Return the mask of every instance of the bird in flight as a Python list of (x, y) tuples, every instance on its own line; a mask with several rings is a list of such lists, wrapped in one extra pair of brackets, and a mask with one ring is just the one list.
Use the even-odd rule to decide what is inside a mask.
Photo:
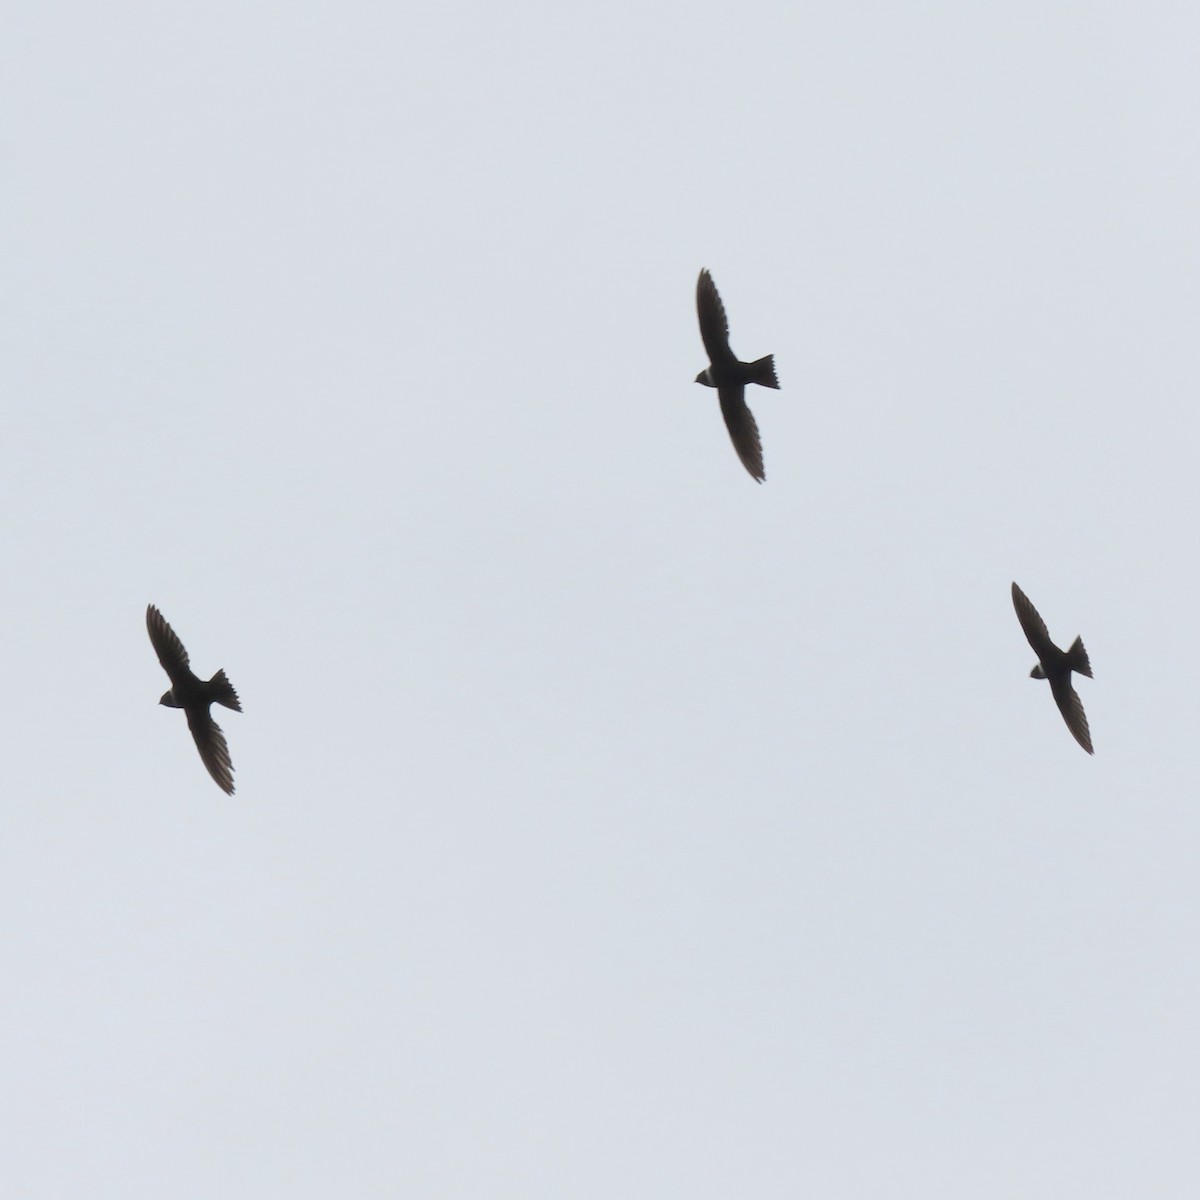
[(185, 710), (189, 727), (203, 763), (214, 780), (227, 794), (234, 794), (233, 769), (225, 737), (211, 716), (210, 707), (214, 701), (236, 711), (242, 712), (237, 692), (221, 669), (207, 682), (196, 676), (190, 668), (188, 654), (179, 638), (155, 606), (149, 605), (146, 611), (147, 630), (160, 663), (170, 678), (172, 686), (160, 699), (160, 704)]
[(1067, 651), (1060, 650), (1050, 638), (1046, 624), (1017, 584), (1012, 582), (1012, 598), (1015, 610), (1025, 634), (1039, 661), (1029, 673), (1033, 679), (1047, 679), (1050, 683), (1052, 694), (1069, 730), (1085, 751), (1093, 753), (1088, 723), (1081, 701), (1072, 684), (1072, 671), (1091, 678), (1092, 672), (1087, 652), (1078, 636)]
[(743, 465), (754, 479), (761, 483), (765, 478), (760, 437), (754, 417), (745, 402), (745, 385), (752, 383), (775, 389), (779, 389), (772, 354), (749, 363), (739, 361), (730, 346), (728, 322), (720, 296), (707, 269), (702, 269), (698, 278), (696, 299), (701, 336), (711, 364), (696, 377), (696, 382), (717, 389), (722, 413), (734, 447)]

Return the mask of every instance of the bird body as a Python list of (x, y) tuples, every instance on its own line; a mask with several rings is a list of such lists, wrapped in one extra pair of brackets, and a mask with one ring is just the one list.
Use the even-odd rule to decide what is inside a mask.
[(1092, 755), (1093, 751), (1087, 719), (1080, 699), (1072, 684), (1072, 671), (1092, 678), (1090, 662), (1081, 638), (1077, 637), (1067, 650), (1063, 651), (1051, 640), (1046, 624), (1017, 584), (1013, 581), (1011, 590), (1014, 607), (1028, 641), (1038, 656), (1038, 662), (1030, 671), (1031, 678), (1048, 680), (1056, 703), (1070, 732), (1085, 751)]
[(242, 711), (238, 695), (222, 669), (207, 680), (200, 679), (190, 668), (188, 654), (181, 641), (156, 607), (149, 604), (146, 613), (147, 630), (161, 665), (170, 678), (172, 686), (160, 699), (160, 705), (184, 710), (194, 740), (206, 768), (216, 783), (228, 794), (233, 795), (232, 765), (224, 734), (211, 717), (211, 704), (217, 703), (236, 711)]
[(698, 278), (696, 299), (701, 336), (711, 364), (697, 375), (696, 382), (717, 390), (722, 413), (733, 445), (742, 463), (753, 478), (760, 483), (765, 480), (761, 442), (756, 422), (745, 401), (745, 387), (751, 383), (774, 389), (779, 388), (772, 354), (748, 363), (739, 361), (730, 346), (728, 324), (723, 304), (709, 272), (704, 268)]

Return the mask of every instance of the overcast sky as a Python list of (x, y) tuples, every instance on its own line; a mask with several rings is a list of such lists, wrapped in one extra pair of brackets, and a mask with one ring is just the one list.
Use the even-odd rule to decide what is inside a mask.
[[(1185, 1197), (1200, 1188), (1200, 914), (1198, 445), (1200, 256), (1199, 19), (1194, 4), (888, 3), (54, 3), (10, 10), (0, 30), (0, 325), (4, 628), (0, 1192), (24, 1198), (550, 1200)], [(751, 390), (768, 476), (760, 488), (737, 462), (710, 389), (693, 304), (698, 269), (711, 269), (743, 359), (774, 352), (782, 391)], [(225, 667), (245, 712), (217, 711), (237, 769), (235, 797), (206, 775), (145, 633), (145, 605), (159, 605), (204, 676)], [(1079, 683), (1097, 753), (1087, 757), (1063, 724), (1011, 608), (1015, 578), (1063, 645), (1082, 634), (1096, 675)]]

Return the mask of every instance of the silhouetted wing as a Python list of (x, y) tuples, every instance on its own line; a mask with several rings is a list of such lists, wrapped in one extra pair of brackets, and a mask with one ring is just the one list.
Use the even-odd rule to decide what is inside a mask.
[(186, 710), (188, 724), (203, 762), (214, 781), (228, 794), (232, 795), (234, 790), (232, 765), (226, 741), (222, 731), (212, 719), (207, 704), (203, 707), (191, 707)]
[(1014, 581), (1012, 587), (1012, 598), (1014, 607), (1020, 623), (1031, 646), (1042, 662), (1052, 657), (1056, 649), (1051, 639), (1046, 625), (1032, 604)]
[(156, 607), (149, 604), (146, 613), (146, 622), (149, 635), (161, 665), (174, 683), (178, 678), (190, 676), (189, 657), (181, 641)]
[(701, 271), (698, 279), (696, 298), (700, 330), (703, 342), (711, 362), (715, 365), (735, 362), (736, 358), (730, 347), (728, 323), (723, 304), (711, 277), (706, 269)]
[(1094, 753), (1092, 746), (1088, 724), (1080, 698), (1071, 683), (1071, 675), (1069, 671), (1051, 680), (1051, 687), (1055, 700), (1068, 728), (1079, 744), (1090, 754)]
[(742, 463), (754, 479), (760, 483), (765, 480), (765, 475), (760, 437), (756, 422), (744, 400), (745, 386), (726, 386), (718, 390), (721, 409), (733, 445)]

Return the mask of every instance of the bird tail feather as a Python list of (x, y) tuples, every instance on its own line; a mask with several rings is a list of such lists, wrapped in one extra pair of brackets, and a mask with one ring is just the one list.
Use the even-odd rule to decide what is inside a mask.
[(212, 700), (226, 707), (239, 712), (242, 711), (239, 698), (233, 686), (222, 669), (217, 671), (210, 681), (210, 686), (213, 690)]
[(773, 355), (768, 355), (748, 364), (750, 381), (765, 387), (776, 389), (780, 387), (775, 370)]
[(1067, 663), (1071, 670), (1091, 678), (1092, 672), (1088, 655), (1082, 641), (1081, 637), (1077, 637), (1068, 650), (1066, 655)]

